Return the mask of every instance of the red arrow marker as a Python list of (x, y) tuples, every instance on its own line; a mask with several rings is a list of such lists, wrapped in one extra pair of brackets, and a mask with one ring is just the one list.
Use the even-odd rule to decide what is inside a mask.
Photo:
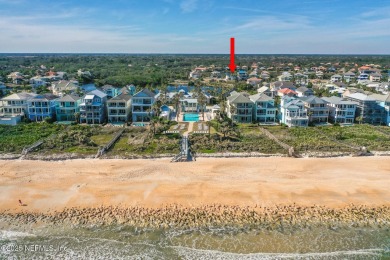
[(232, 73), (236, 70), (235, 59), (235, 38), (230, 38), (230, 62), (229, 66), (230, 70)]

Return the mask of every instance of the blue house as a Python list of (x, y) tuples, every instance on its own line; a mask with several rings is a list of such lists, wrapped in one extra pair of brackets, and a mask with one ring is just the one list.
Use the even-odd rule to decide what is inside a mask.
[(106, 117), (106, 107), (107, 95), (103, 92), (99, 90), (93, 90), (84, 96), (80, 105), (80, 123), (95, 124), (100, 124), (104, 122)]
[(55, 115), (56, 102), (55, 102), (57, 98), (59, 97), (51, 94), (41, 94), (43, 95), (38, 95), (35, 97), (27, 101), (28, 114), (28, 118), (32, 121), (42, 121), (46, 118), (48, 118), (48, 117), (53, 119)]

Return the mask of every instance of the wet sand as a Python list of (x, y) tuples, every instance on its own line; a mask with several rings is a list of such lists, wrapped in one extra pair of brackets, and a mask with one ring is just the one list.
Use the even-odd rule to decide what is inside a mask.
[[(0, 161), (0, 211), (15, 212), (46, 212), (62, 211), (67, 208), (96, 208), (100, 206), (157, 208), (179, 204), (181, 208), (190, 207), (201, 207), (213, 204), (244, 207), (271, 207), (275, 205), (296, 205), (305, 206), (320, 205), (329, 208), (343, 208), (352, 204), (370, 207), (390, 206), (390, 157), (343, 157), (341, 158), (316, 158), (304, 159), (282, 158), (227, 158), (213, 159), (199, 158), (196, 162), (172, 163), (167, 159), (145, 160), (107, 160), (89, 159), (62, 161), (44, 161), (6, 160)], [(19, 198), (27, 206), (20, 206), (18, 202)]]

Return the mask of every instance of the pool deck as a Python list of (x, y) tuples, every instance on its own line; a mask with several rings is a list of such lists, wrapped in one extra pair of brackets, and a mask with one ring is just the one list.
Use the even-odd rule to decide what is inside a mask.
[(205, 111), (204, 119), (203, 121), (202, 113), (197, 113), (183, 112), (185, 113), (181, 112), (180, 111), (179, 118), (178, 122), (196, 122), (194, 121), (183, 121), (182, 119), (184, 118), (184, 114), (198, 114), (199, 118), (198, 122), (203, 122), (210, 121), (211, 119), (210, 115), (207, 115), (210, 113), (206, 112)]

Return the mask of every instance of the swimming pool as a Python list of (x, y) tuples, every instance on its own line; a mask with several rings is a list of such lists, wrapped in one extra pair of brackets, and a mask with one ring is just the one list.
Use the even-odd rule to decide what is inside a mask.
[(195, 122), (199, 121), (199, 115), (197, 114), (184, 114), (183, 117), (183, 121), (188, 122)]

